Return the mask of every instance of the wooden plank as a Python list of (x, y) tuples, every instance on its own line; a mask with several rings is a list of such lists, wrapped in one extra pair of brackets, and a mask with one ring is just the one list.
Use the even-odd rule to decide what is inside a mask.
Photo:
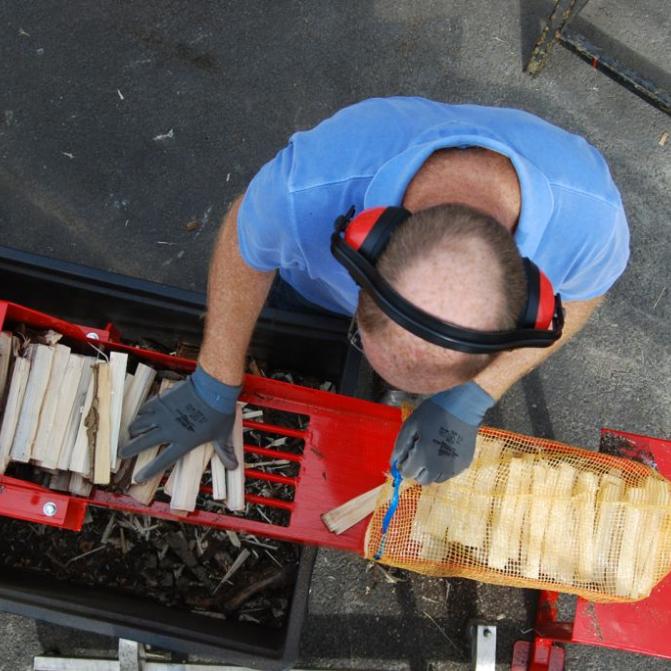
[[(136, 474), (153, 460), (158, 455), (163, 446), (156, 446), (143, 451), (137, 455), (133, 470), (131, 486), (128, 491), (128, 495), (144, 505), (149, 505), (154, 498), (156, 492), (164, 475), (165, 471), (162, 471), (143, 483), (136, 483), (135, 478)], [(174, 380), (162, 379), (160, 385), (159, 390), (159, 394), (163, 393), (175, 384)]]
[(111, 435), (110, 439), (111, 445), (111, 465), (116, 473), (117, 467), (119, 438), (121, 426), (125, 381), (128, 358), (127, 353), (119, 352), (110, 352), (111, 379), (112, 377), (111, 386), (112, 390), (111, 394), (110, 427)]
[(216, 452), (213, 452), (210, 464), (212, 479), (212, 499), (219, 501), (225, 501), (227, 496), (226, 479), (226, 468)]
[(211, 458), (213, 451), (213, 443), (206, 443), (193, 449), (180, 459), (175, 466), (170, 505), (171, 511), (176, 514), (186, 514), (195, 510), (196, 502), (203, 474)]
[[(161, 445), (157, 445), (143, 451), (137, 455), (133, 469), (131, 483), (137, 484), (136, 478), (137, 473), (150, 463), (158, 455)], [(159, 395), (171, 388), (175, 383), (175, 381), (166, 379), (162, 379), (158, 390)], [(159, 478), (159, 483), (163, 474), (162, 472)]]
[(129, 428), (136, 415), (148, 396), (156, 376), (156, 371), (152, 368), (140, 362), (137, 367), (125, 390), (122, 408), (122, 415), (119, 436), (119, 443), (124, 445), (129, 439)]
[(0, 333), (0, 413), (3, 409), (7, 390), (7, 383), (9, 379), (10, 365), (13, 355), (13, 338), (10, 332), (4, 331)]
[(78, 417), (79, 421), (73, 446), (70, 456), (70, 462), (67, 469), (87, 477), (91, 474), (92, 468), (92, 447), (89, 435), (88, 421), (96, 392), (96, 368), (95, 363), (90, 368), (90, 374), (88, 378), (88, 385), (85, 397)]
[(110, 483), (111, 475), (111, 461), (112, 451), (111, 447), (112, 377), (111, 364), (107, 362), (99, 362), (97, 366), (97, 381), (95, 405), (97, 420), (95, 435), (95, 450), (93, 468), (93, 484), (106, 485)]
[[(377, 500), (384, 487), (384, 483), (366, 492), (323, 514), (321, 518), (328, 530), (336, 534), (342, 534), (356, 524), (363, 520), (374, 512)], [(427, 500), (430, 499), (430, 505), (433, 506), (433, 497), (427, 496)]]
[(70, 493), (79, 496), (88, 497), (92, 490), (93, 486), (91, 482), (80, 474), (78, 473), (71, 473), (70, 476), (69, 489)]
[(245, 491), (244, 468), (244, 450), (242, 416), (245, 403), (239, 402), (236, 405), (236, 412), (232, 435), (232, 439), (234, 450), (238, 463), (238, 467), (234, 470), (226, 469), (226, 480), (227, 494), (226, 507), (231, 511), (243, 511), (245, 508), (245, 502), (244, 495)]
[(85, 405), (91, 380), (93, 374), (92, 367), (95, 363), (95, 357), (83, 357), (82, 371), (75, 397), (66, 428), (57, 466), (58, 470), (69, 470), (70, 466), (70, 462), (82, 417), (82, 413)]
[(39, 422), (39, 417), (48, 383), (54, 354), (54, 348), (47, 345), (33, 344), (28, 347), (31, 360), (30, 373), (26, 387), (20, 414), (12, 446), (11, 457), (13, 461), (26, 463), (30, 461), (32, 448)]
[(64, 442), (66, 433), (75, 404), (77, 393), (83, 373), (86, 357), (75, 354), (70, 354), (66, 366), (58, 396), (54, 419), (50, 432), (46, 437), (48, 450), (41, 450), (41, 467), (54, 469), (58, 467), (59, 459)]
[(54, 424), (56, 420), (56, 414), (63, 389), (64, 379), (71, 352), (70, 348), (64, 345), (57, 344), (54, 349), (54, 353), (49, 380), (39, 418), (39, 423), (31, 451), (31, 459), (39, 463), (46, 457), (52, 446)]
[(25, 357), (17, 357), (14, 361), (11, 381), (0, 432), (0, 474), (4, 473), (10, 460), (11, 449), (29, 376), (31, 361)]

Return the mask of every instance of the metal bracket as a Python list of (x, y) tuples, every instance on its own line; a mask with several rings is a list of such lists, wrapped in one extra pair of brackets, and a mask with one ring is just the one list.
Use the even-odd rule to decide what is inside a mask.
[(495, 671), (496, 665), (496, 646), (497, 630), (495, 625), (490, 625), (483, 623), (477, 622), (472, 625), (471, 635), (472, 667), (472, 671)]
[(236, 666), (189, 663), (174, 663), (166, 659), (165, 656), (146, 651), (145, 646), (141, 643), (125, 639), (119, 639), (119, 651), (118, 660), (94, 658), (68, 658), (39, 656), (34, 658), (33, 665), (33, 671), (255, 671)]

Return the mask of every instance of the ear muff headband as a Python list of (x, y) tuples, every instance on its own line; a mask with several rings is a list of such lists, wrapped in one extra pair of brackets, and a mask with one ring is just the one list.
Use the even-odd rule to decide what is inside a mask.
[[(536, 297), (528, 302), (519, 328), (502, 331), (484, 331), (469, 329), (439, 319), (415, 306), (397, 292), (379, 273), (374, 265), (395, 226), (410, 215), (404, 208), (378, 208), (374, 211), (365, 211), (349, 224), (354, 211), (353, 207), (348, 213), (337, 219), (331, 241), (331, 250), (336, 259), (346, 268), (357, 284), (367, 290), (384, 313), (401, 326), (415, 335), (436, 345), (468, 353), (488, 353), (522, 347), (549, 347), (561, 336), (563, 325), (563, 313), (560, 296), (554, 295), (549, 281), (530, 260), (524, 259), (530, 298)], [(366, 246), (368, 234), (373, 236), (370, 246)], [(377, 252), (377, 254), (364, 254), (364, 250)], [(377, 230), (378, 223), (384, 224)], [(388, 215), (389, 210), (395, 211)]]

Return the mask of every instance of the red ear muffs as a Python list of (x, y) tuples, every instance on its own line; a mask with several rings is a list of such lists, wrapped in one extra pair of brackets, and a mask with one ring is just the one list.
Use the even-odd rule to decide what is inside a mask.
[[(344, 242), (355, 251), (365, 257), (374, 266), (386, 246), (394, 229), (412, 214), (403, 207), (377, 207), (366, 209), (347, 223), (343, 222)], [(555, 294), (551, 283), (545, 274), (528, 258), (522, 258), (528, 287), (526, 304), (518, 322), (518, 328), (525, 329), (546, 330), (551, 328), (556, 310)]]

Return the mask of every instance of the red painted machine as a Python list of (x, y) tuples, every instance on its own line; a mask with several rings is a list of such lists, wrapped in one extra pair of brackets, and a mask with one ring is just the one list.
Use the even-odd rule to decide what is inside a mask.
[[(245, 472), (246, 479), (264, 480), (287, 485), (294, 490), (293, 501), (247, 494), (246, 500), (257, 505), (284, 510), (289, 514), (287, 526), (250, 519), (239, 515), (197, 510), (184, 518), (172, 514), (168, 503), (157, 501), (146, 507), (130, 497), (104, 490), (96, 490), (87, 498), (56, 492), (16, 478), (0, 476), (0, 515), (76, 530), (81, 528), (88, 505), (92, 505), (206, 526), (231, 529), (290, 541), (357, 551), (362, 548), (366, 522), (360, 523), (342, 535), (331, 534), (319, 518), (325, 512), (382, 483), (401, 418), (399, 409), (251, 375), (246, 377), (241, 400), (254, 406), (307, 416), (308, 422), (304, 430), (249, 420), (242, 422), (247, 429), (303, 440), (302, 455), (245, 444), (245, 452), (260, 454), (270, 459), (285, 459), (300, 464), (298, 475), (293, 478), (249, 468)], [(90, 343), (109, 351), (124, 351), (157, 368), (188, 372), (195, 367), (194, 361), (122, 344), (118, 333), (111, 325), (102, 330), (70, 323), (13, 303), (0, 302), (0, 329), (10, 329), (19, 322), (36, 329), (52, 329), (64, 335), (71, 342)]]

